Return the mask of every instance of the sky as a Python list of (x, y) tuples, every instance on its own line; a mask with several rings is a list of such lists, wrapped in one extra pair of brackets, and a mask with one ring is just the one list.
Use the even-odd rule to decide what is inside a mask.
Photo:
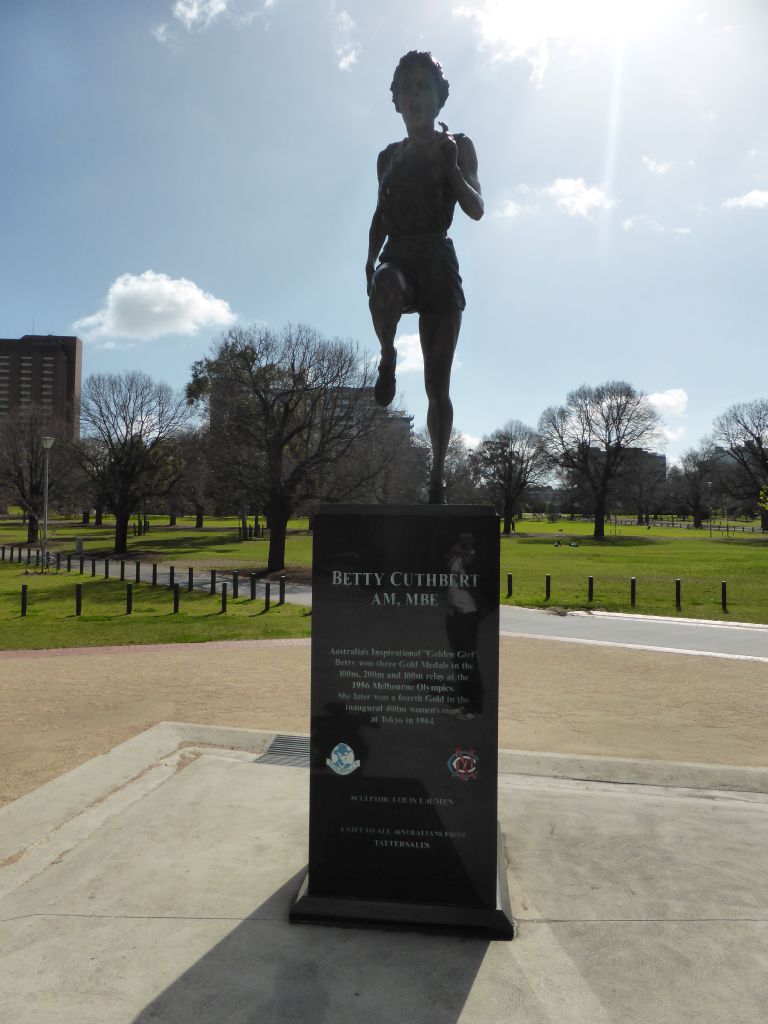
[[(542, 411), (577, 387), (621, 378), (648, 394), (663, 416), (667, 458), (672, 461), (707, 435), (714, 418), (735, 402), (765, 397), (768, 194), (768, 2), (750, 0), (302, 0), (1, 0), (0, 22), (0, 336), (77, 333), (85, 341), (84, 374), (138, 369), (181, 389), (191, 367), (231, 325), (308, 323), (329, 337), (351, 338), (370, 359), (378, 352), (367, 306), (364, 271), (368, 228), (376, 199), (376, 153), (405, 134), (388, 89), (397, 60), (409, 49), (431, 50), (444, 66), (451, 91), (440, 117), (475, 143), (487, 214), (476, 223), (457, 210), (452, 230), (468, 299), (451, 384), (456, 426), (472, 444), (513, 418), (534, 427)], [(398, 402), (421, 428), (427, 418), (415, 316), (405, 316), (399, 330)]]

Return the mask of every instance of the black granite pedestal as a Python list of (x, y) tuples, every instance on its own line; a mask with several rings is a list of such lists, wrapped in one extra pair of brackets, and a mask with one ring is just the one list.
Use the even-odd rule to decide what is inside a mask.
[(325, 506), (314, 517), (310, 817), (309, 870), (289, 915), (292, 920), (459, 929), (501, 939), (515, 934), (506, 883), (506, 866), (497, 823), (499, 528), (494, 510), (484, 506)]

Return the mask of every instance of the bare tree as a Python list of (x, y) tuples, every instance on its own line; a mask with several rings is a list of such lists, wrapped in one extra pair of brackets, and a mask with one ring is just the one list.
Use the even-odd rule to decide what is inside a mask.
[(663, 456), (640, 449), (633, 449), (628, 454), (616, 478), (616, 487), (619, 504), (627, 510), (636, 513), (638, 526), (649, 522), (651, 513), (657, 510), (665, 492), (666, 472), (666, 461)]
[(712, 506), (718, 473), (718, 459), (716, 451), (710, 442), (705, 441), (697, 448), (689, 449), (682, 455), (679, 466), (674, 466), (670, 469), (667, 479), (667, 488), (670, 495), (674, 495), (674, 505), (677, 510), (692, 516), (694, 529), (702, 529), (705, 516), (709, 514)]
[(517, 420), (510, 420), (504, 426), (485, 437), (470, 456), (478, 480), (483, 484), (502, 512), (504, 534), (511, 534), (515, 506), (523, 497), (529, 486), (542, 482), (548, 468), (548, 461), (535, 431)]
[(215, 344), (210, 356), (192, 365), (192, 379), (187, 388), (187, 401), (205, 407), (213, 433), (222, 421), (235, 424), (239, 439), (246, 444), (263, 475), (270, 530), (268, 571), (276, 571), (284, 567), (286, 530), (289, 515), (300, 503), (328, 496), (332, 464), (348, 455), (357, 441), (371, 431), (375, 412), (368, 370), (354, 345), (338, 340), (327, 340), (307, 325), (288, 326), (279, 333), (262, 326), (232, 329)]
[[(768, 399), (758, 399), (753, 401), (734, 404), (715, 420), (713, 431), (714, 442), (724, 449), (730, 459), (739, 469), (738, 474), (729, 474), (729, 481), (735, 497), (748, 498), (753, 507), (758, 504), (758, 497), (768, 483)], [(761, 507), (761, 527), (763, 531), (768, 530), (768, 510)]]
[(61, 419), (39, 405), (30, 405), (19, 410), (0, 425), (0, 486), (12, 501), (18, 503), (26, 515), (27, 525), (27, 542), (32, 544), (38, 541), (39, 522), (43, 516), (45, 457), (41, 438), (52, 435), (58, 442), (49, 452), (49, 495), (52, 500), (69, 500), (68, 475), (66, 471), (67, 451), (67, 436), (71, 431)]
[(174, 392), (168, 385), (156, 382), (141, 371), (90, 375), (84, 383), (81, 394), (81, 423), (82, 439), (73, 446), (76, 459), (93, 484), (96, 492), (116, 518), (114, 553), (126, 551), (129, 518), (144, 499), (167, 490), (181, 469), (173, 440), (188, 418), (189, 412), (183, 395)]
[(577, 479), (589, 491), (594, 517), (594, 538), (603, 539), (608, 490), (632, 448), (656, 445), (659, 439), (659, 416), (644, 394), (624, 381), (609, 381), (594, 387), (584, 385), (567, 395), (565, 405), (546, 408), (540, 419), (538, 429), (550, 465)]

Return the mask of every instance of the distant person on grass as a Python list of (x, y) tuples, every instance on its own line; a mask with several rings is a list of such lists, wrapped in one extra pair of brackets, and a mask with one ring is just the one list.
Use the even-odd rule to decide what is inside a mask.
[(382, 352), (374, 395), (378, 405), (388, 407), (396, 393), (394, 340), (401, 315), (417, 311), (428, 405), (427, 425), (432, 447), (429, 503), (445, 504), (443, 469), (453, 422), (453, 410), (449, 395), (451, 369), (465, 303), (458, 263), (452, 241), (447, 236), (457, 201), (467, 215), (478, 221), (485, 211), (477, 174), (477, 158), (472, 141), (463, 134), (449, 132), (446, 123), (440, 122), (441, 132), (435, 131), (435, 121), (447, 98), (450, 86), (439, 63), (428, 52), (410, 51), (399, 62), (390, 87), (395, 107), (404, 119), (407, 137), (386, 147), (377, 157), (378, 200), (370, 228), (366, 273), (370, 312)]

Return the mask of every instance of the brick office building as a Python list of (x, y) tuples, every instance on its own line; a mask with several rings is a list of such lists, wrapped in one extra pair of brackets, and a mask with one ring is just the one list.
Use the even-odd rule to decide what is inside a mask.
[(82, 368), (82, 342), (78, 337), (49, 335), (26, 335), (19, 339), (0, 339), (0, 423), (27, 405), (36, 404), (63, 417), (72, 436), (79, 436), (79, 409)]

